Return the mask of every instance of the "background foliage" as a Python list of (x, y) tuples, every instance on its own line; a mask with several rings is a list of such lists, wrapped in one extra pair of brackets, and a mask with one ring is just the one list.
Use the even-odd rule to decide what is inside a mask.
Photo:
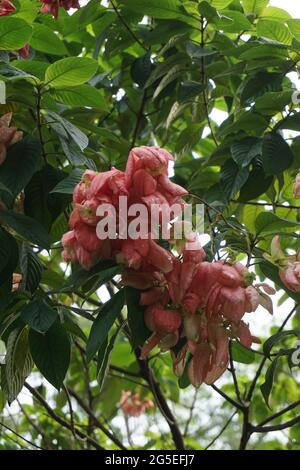
[[(0, 114), (13, 111), (13, 125), (24, 132), (25, 138), (10, 148), (5, 162), (0, 167), (0, 331), (2, 348), (0, 405), (1, 412), (0, 448), (30, 448), (71, 449), (140, 447), (161, 449), (179, 447), (178, 433), (182, 433), (187, 449), (203, 449), (209, 447), (233, 449), (245, 445), (245, 423), (253, 426), (249, 448), (260, 449), (300, 448), (299, 369), (291, 369), (290, 357), (299, 332), (299, 295), (286, 290), (278, 277), (277, 268), (264, 259), (274, 234), (281, 234), (283, 247), (292, 250), (299, 248), (299, 203), (293, 199), (293, 185), (300, 163), (300, 107), (292, 103), (293, 84), (290, 78), (300, 59), (300, 20), (291, 18), (284, 10), (269, 6), (268, 0), (155, 0), (91, 1), (71, 15), (61, 8), (58, 20), (40, 13), (40, 1), (15, 0), (16, 12), (0, 18), (0, 78), (6, 83), (7, 103), (0, 105)], [(286, 305), (286, 322), (277, 328), (276, 305), (271, 333), (264, 331), (266, 343), (254, 353), (234, 343), (231, 367), (217, 387), (204, 387), (195, 392), (185, 377), (177, 381), (166, 354), (156, 354), (148, 361), (140, 361), (128, 341), (141, 332), (134, 319), (139, 314), (134, 290), (116, 296), (112, 280), (118, 273), (118, 266), (102, 265), (88, 273), (74, 266), (72, 272), (61, 260), (60, 238), (66, 231), (72, 191), (86, 168), (106, 171), (113, 165), (123, 170), (131, 147), (144, 144), (165, 147), (176, 156), (174, 181), (187, 188), (195, 202), (203, 201), (206, 208), (206, 231), (211, 237), (205, 248), (210, 261), (224, 248), (236, 259), (247, 260), (262, 280), (269, 279), (280, 288), (279, 305)], [(119, 403), (122, 388), (156, 400), (156, 409), (133, 423), (119, 412)], [(127, 300), (129, 328), (114, 321)], [(23, 275), (20, 288), (12, 293), (12, 273)], [(16, 51), (30, 43), (30, 58), (22, 59)], [(97, 316), (109, 294), (113, 297), (104, 315)], [(93, 327), (86, 356), (86, 344), (92, 323)], [(23, 201), (24, 214), (18, 209)]]

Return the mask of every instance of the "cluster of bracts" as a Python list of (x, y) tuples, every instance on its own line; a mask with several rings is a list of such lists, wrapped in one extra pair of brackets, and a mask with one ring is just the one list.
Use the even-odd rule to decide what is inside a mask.
[(246, 312), (254, 312), (260, 304), (272, 313), (272, 303), (269, 297), (275, 291), (266, 284), (253, 285), (253, 275), (240, 263), (233, 263), (222, 260), (211, 262), (205, 261), (205, 253), (195, 233), (189, 232), (186, 238), (177, 243), (176, 250), (172, 250), (172, 244), (165, 248), (149, 234), (149, 239), (122, 239), (118, 238), (101, 240), (97, 237), (96, 226), (100, 218), (96, 213), (99, 205), (108, 203), (113, 205), (118, 213), (119, 196), (127, 196), (128, 204), (143, 203), (150, 212), (152, 203), (163, 206), (176, 203), (184, 207), (183, 197), (188, 195), (186, 190), (170, 181), (168, 174), (168, 163), (174, 158), (167, 151), (157, 147), (142, 147), (132, 149), (129, 155), (125, 172), (113, 168), (107, 172), (97, 173), (88, 169), (74, 191), (74, 208), (69, 221), (70, 231), (62, 237), (64, 261), (79, 262), (84, 268), (89, 269), (102, 259), (113, 259), (123, 264), (122, 283), (141, 290), (140, 303), (145, 309), (145, 322), (152, 334), (141, 350), (141, 357), (145, 359), (156, 345), (163, 351), (171, 350), (175, 372), (180, 376), (187, 365), (191, 382), (197, 387), (204, 382), (210, 384), (217, 380), (226, 369), (229, 361), (229, 339), (237, 338), (246, 348), (259, 340), (251, 335), (249, 328), (243, 319)]

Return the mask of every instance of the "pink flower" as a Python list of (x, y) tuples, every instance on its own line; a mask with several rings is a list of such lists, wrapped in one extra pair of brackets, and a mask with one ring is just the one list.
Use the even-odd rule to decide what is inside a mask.
[(139, 397), (141, 396), (137, 393), (133, 394), (132, 392), (122, 390), (120, 402), (120, 406), (125, 416), (136, 417), (141, 416), (144, 412), (149, 410), (153, 408), (154, 404), (151, 400), (147, 399), (143, 400)]
[(59, 7), (63, 7), (66, 11), (72, 8), (80, 8), (80, 4), (79, 4), (78, 0), (41, 0), (42, 4), (41, 12), (45, 14), (45, 13), (49, 13), (53, 15), (56, 19), (58, 16)]
[(299, 172), (296, 177), (294, 187), (294, 198), (299, 199), (300, 197), (300, 172)]
[(141, 353), (141, 358), (146, 358), (154, 347), (159, 344), (162, 350), (168, 350), (176, 344), (179, 338), (179, 333), (178, 331), (182, 321), (180, 313), (176, 310), (168, 309), (164, 308), (161, 304), (157, 303), (147, 308), (144, 316), (146, 325), (153, 334), (143, 347)]
[(120, 252), (116, 256), (117, 262), (124, 263), (130, 268), (139, 269), (146, 265), (152, 266), (153, 270), (160, 271), (165, 273), (171, 271), (173, 266), (173, 258), (172, 254), (157, 244), (155, 240), (152, 240), (150, 236), (148, 240), (140, 239), (135, 240), (129, 239), (123, 241), (122, 243)]
[(30, 49), (30, 48), (29, 44), (27, 44), (21, 48), (18, 52), (21, 57), (25, 59), (29, 57)]
[(17, 9), (16, 8), (9, 0), (1, 0), (0, 3), (0, 16), (6, 16), (10, 14)]
[(7, 149), (17, 142), (21, 140), (23, 136), (22, 132), (17, 130), (17, 128), (13, 127), (9, 127), (12, 117), (12, 113), (7, 113), (0, 118), (0, 165), (6, 160)]
[(300, 261), (299, 257), (295, 256), (291, 256), (289, 259), (287, 266), (283, 269), (279, 271), (279, 275), (282, 281), (287, 288), (294, 292), (300, 292)]

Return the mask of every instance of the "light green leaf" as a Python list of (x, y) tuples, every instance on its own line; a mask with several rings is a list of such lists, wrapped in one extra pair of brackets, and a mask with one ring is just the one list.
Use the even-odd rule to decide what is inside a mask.
[(35, 50), (55, 55), (64, 55), (69, 54), (63, 42), (54, 31), (45, 25), (37, 23), (35, 23), (33, 27), (33, 33), (30, 42), (30, 44)]
[(79, 85), (81, 86), (67, 87), (61, 89), (57, 88), (52, 91), (52, 95), (56, 101), (71, 106), (89, 107), (100, 108), (102, 112), (106, 112), (108, 109), (103, 95), (100, 91), (93, 87), (89, 85)]
[(62, 59), (50, 65), (46, 71), (45, 78), (45, 82), (52, 87), (66, 87), (82, 85), (91, 79), (95, 74), (97, 70), (98, 66), (97, 62), (94, 60), (89, 58), (69, 57), (71, 58)]
[(260, 19), (257, 24), (257, 35), (264, 38), (268, 38), (276, 41), (280, 43), (290, 45), (292, 40), (292, 36), (288, 28), (284, 23), (274, 20)]
[(25, 21), (21, 19), (8, 16), (4, 17), (2, 15), (0, 23), (0, 50), (17, 50), (23, 47), (29, 40), (31, 36), (32, 32), (32, 28)]
[(259, 214), (257, 218), (255, 223), (256, 233), (259, 234), (270, 233), (274, 232), (274, 233), (286, 228), (295, 227), (293, 226), (298, 226), (298, 222), (291, 220), (282, 218), (278, 216), (272, 212), (264, 212)]

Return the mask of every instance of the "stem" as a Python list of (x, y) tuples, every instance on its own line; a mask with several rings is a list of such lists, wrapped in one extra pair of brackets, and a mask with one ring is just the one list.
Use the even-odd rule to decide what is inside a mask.
[(147, 381), (156, 401), (159, 408), (166, 420), (169, 426), (176, 449), (177, 450), (184, 450), (185, 448), (183, 439), (182, 435), (175, 418), (162, 392), (159, 384), (155, 378), (147, 360), (140, 360), (140, 351), (138, 348), (135, 353), (139, 367), (140, 365), (141, 376)]
[[(72, 433), (72, 427), (69, 422), (65, 420), (55, 413), (55, 411), (50, 407), (48, 403), (37, 390), (32, 387), (28, 382), (25, 382), (24, 386), (29, 390), (31, 394), (35, 397), (48, 413), (51, 418), (52, 418), (59, 424), (63, 427), (70, 430)], [(93, 439), (85, 434), (81, 431), (75, 428), (74, 431), (79, 437), (84, 439), (90, 444), (97, 450), (106, 450)]]
[(256, 202), (244, 202), (233, 200), (230, 201), (236, 204), (248, 205), (259, 206), (270, 206), (279, 208), (292, 209), (300, 209), (300, 206), (290, 205), (286, 205), (278, 203)]
[(135, 33), (129, 26), (118, 10), (113, 0), (110, 0), (111, 6), (112, 4), (113, 9), (121, 22), (126, 29), (129, 33), (140, 46), (147, 52), (150, 50), (142, 43), (142, 42)]
[(143, 117), (143, 114), (147, 99), (147, 93), (145, 89), (143, 92), (143, 94), (141, 104), (137, 114), (137, 116), (135, 128), (133, 132), (133, 135), (131, 144), (130, 149), (131, 149), (136, 146), (135, 145), (138, 135), (140, 129), (141, 121)]

